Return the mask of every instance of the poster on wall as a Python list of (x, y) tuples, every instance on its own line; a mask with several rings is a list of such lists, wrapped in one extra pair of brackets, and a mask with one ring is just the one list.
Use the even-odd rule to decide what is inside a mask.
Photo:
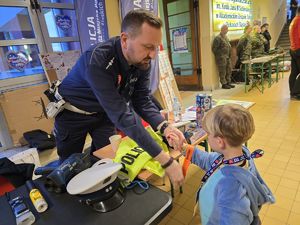
[[(156, 0), (141, 0), (137, 1), (131, 0), (120, 0), (121, 17), (123, 20), (125, 16), (129, 11), (133, 10), (142, 9), (148, 10), (156, 15), (158, 15), (158, 1)], [(157, 59), (151, 60), (151, 68), (150, 75), (151, 73), (150, 82), (150, 86), (151, 94), (152, 94), (158, 89), (159, 81), (159, 65), (157, 57), (155, 58)]]
[(76, 1), (76, 5), (78, 18), (78, 24), (80, 32), (79, 33), (82, 51), (86, 50), (91, 46), (98, 43), (103, 42), (109, 39), (107, 22), (105, 8), (105, 0), (94, 0), (92, 1)]
[(247, 23), (248, 22), (252, 21), (252, 0), (213, 0), (213, 30), (216, 31), (220, 31), (220, 29), (223, 24), (227, 24), (229, 30), (243, 30)]
[(179, 28), (172, 30), (172, 37), (174, 50), (172, 51), (175, 53), (183, 53), (188, 52), (187, 39), (187, 29), (186, 27), (183, 27)]

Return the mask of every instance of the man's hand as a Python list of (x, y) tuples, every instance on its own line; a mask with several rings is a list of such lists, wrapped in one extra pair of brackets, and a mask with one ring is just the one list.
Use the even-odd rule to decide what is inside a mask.
[(172, 164), (168, 167), (165, 170), (165, 171), (169, 178), (175, 188), (178, 187), (182, 186), (184, 181), (184, 178), (181, 165), (175, 160), (174, 160)]
[(174, 150), (181, 151), (184, 142), (185, 144), (186, 142), (185, 138), (183, 134), (180, 130), (176, 128), (171, 125), (169, 125), (164, 131), (164, 135), (167, 139), (168, 142), (170, 146), (174, 148)]
[[(182, 186), (184, 179), (181, 165), (175, 160), (173, 160), (173, 161), (165, 170), (166, 173), (170, 179), (170, 180), (174, 186), (175, 187)], [(163, 151), (161, 151), (154, 159), (158, 161), (161, 165), (165, 165), (170, 159), (170, 156)]]

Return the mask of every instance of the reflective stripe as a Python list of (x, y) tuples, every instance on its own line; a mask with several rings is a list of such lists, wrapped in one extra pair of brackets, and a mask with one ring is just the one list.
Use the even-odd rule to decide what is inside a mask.
[(66, 102), (64, 106), (64, 108), (70, 111), (86, 115), (92, 115), (98, 113), (96, 112), (89, 112), (79, 109), (76, 107), (72, 105), (68, 102)]

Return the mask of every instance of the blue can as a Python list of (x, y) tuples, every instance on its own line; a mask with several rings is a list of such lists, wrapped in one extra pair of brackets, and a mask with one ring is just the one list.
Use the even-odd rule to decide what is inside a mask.
[(205, 94), (197, 94), (196, 99), (196, 120), (197, 126), (201, 128), (202, 126), (202, 122), (205, 112), (212, 108), (212, 94), (207, 94), (203, 93)]

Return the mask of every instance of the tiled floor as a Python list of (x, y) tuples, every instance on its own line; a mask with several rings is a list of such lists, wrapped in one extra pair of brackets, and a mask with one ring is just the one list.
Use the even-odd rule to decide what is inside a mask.
[[(300, 225), (300, 187), (299, 189), (300, 176), (300, 102), (289, 100), (288, 77), (288, 72), (284, 78), (280, 80), (271, 87), (266, 89), (263, 95), (257, 90), (252, 90), (248, 93), (244, 93), (243, 85), (238, 85), (236, 88), (228, 90), (217, 90), (212, 93), (214, 98), (223, 98), (257, 102), (250, 110), (255, 120), (256, 127), (256, 131), (254, 135), (248, 143), (250, 150), (254, 150), (258, 148), (265, 150), (265, 155), (261, 158), (256, 160), (256, 164), (260, 171), (263, 177), (274, 193), (277, 201), (274, 205), (267, 205), (263, 207), (260, 213), (263, 225)], [(190, 166), (184, 186), (184, 191), (182, 195), (177, 191), (174, 200), (173, 208), (170, 214), (161, 221), (160, 225), (201, 224), (198, 212), (193, 218), (192, 216), (195, 200), (195, 193), (199, 185), (203, 172), (195, 166)], [(192, 105), (195, 100), (195, 92), (181, 92), (185, 107)], [(52, 160), (57, 154), (53, 151), (42, 152), (41, 157), (42, 164)], [(154, 179), (152, 182), (163, 189), (169, 191), (169, 185), (162, 186), (162, 179)]]
[[(266, 89), (264, 95), (255, 90), (245, 93), (242, 85), (230, 90), (217, 90), (212, 93), (214, 98), (221, 98), (232, 99), (257, 102), (250, 110), (255, 120), (256, 130), (254, 135), (249, 142), (249, 148), (253, 150), (260, 148), (265, 151), (265, 155), (261, 158), (256, 160), (256, 164), (263, 177), (274, 193), (276, 198), (276, 203), (273, 205), (264, 205), (260, 213), (263, 225), (300, 225), (300, 186), (299, 188), (300, 177), (300, 101), (292, 101), (289, 99), (288, 78), (289, 74), (287, 73), (284, 78), (280, 80), (271, 87)], [(160, 223), (160, 225), (195, 224), (201, 224), (199, 214), (192, 218), (192, 213), (195, 200), (195, 193), (202, 177), (203, 173), (197, 167), (193, 166), (189, 172), (185, 182), (183, 195), (177, 192), (174, 201), (174, 207), (170, 214)], [(195, 97), (195, 92), (181, 92), (185, 107), (193, 104)], [(159, 185), (159, 180), (155, 182)]]

